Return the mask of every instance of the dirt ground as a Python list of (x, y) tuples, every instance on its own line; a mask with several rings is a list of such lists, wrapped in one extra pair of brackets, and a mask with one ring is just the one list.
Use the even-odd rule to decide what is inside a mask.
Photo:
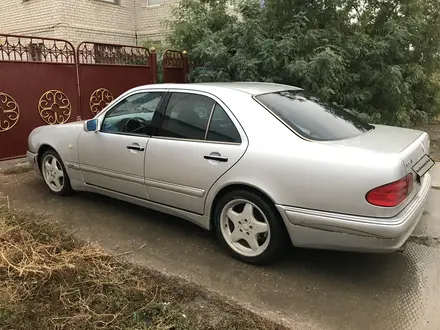
[(210, 293), (193, 283), (186, 282), (174, 277), (166, 276), (152, 269), (121, 262), (121, 255), (109, 255), (96, 246), (87, 244), (71, 235), (53, 219), (49, 220), (35, 212), (25, 212), (0, 204), (0, 330), (58, 330), (62, 329), (91, 330), (101, 329), (106, 330), (165, 330), (229, 330), (233, 329), (248, 330), (288, 330), (277, 324), (269, 321), (231, 302)]
[(223, 252), (213, 234), (182, 220), (108, 198), (91, 194), (78, 193), (66, 198), (61, 198), (51, 195), (47, 190), (42, 179), (32, 172), (0, 176), (0, 203), (8, 203), (14, 208), (43, 212), (49, 216), (63, 221), (66, 226), (75, 230), (75, 234), (82, 239), (97, 243), (108, 252), (117, 254), (132, 251), (127, 257), (138, 265), (151, 267), (172, 275), (182, 277), (228, 297), (241, 304), (288, 325), (293, 329), (306, 330), (440, 330), (440, 200), (440, 190), (432, 190), (426, 212), (403, 252), (381, 255), (348, 253), (299, 249), (288, 249), (280, 262), (272, 266), (258, 267), (247, 265), (232, 259)]

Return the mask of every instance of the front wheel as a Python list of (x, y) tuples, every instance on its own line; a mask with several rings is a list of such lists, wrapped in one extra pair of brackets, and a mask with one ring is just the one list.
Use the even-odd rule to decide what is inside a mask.
[(41, 169), (44, 180), (51, 193), (60, 196), (69, 195), (72, 191), (70, 181), (65, 168), (62, 161), (60, 157), (56, 152), (52, 150), (48, 150), (43, 154), (41, 164)]
[(245, 262), (255, 264), (260, 264), (274, 261), (279, 256), (286, 241), (286, 237), (284, 228), (278, 215), (272, 206), (263, 198), (259, 195), (249, 191), (243, 190), (239, 190), (228, 193), (220, 199), (214, 211), (214, 217), (217, 235), (222, 243), (233, 257)]

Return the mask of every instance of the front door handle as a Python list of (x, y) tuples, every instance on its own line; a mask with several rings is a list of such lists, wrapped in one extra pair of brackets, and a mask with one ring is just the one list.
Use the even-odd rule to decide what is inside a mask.
[(228, 160), (228, 158), (226, 157), (214, 155), (206, 155), (205, 154), (204, 159), (211, 160), (213, 160), (221, 162), (227, 162)]
[(128, 148), (126, 149), (139, 151), (144, 151), (145, 149), (143, 147), (132, 145), (126, 147)]

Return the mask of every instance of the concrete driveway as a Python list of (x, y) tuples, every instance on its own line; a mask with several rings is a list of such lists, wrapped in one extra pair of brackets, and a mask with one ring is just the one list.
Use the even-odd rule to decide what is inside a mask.
[(76, 230), (79, 236), (97, 242), (110, 251), (119, 253), (136, 249), (145, 244), (144, 248), (129, 255), (131, 259), (141, 264), (155, 267), (172, 274), (180, 275), (214, 290), (228, 295), (263, 312), (268, 312), (286, 320), (294, 329), (363, 329), (412, 329), (440, 330), (440, 190), (433, 189), (427, 211), (408, 244), (405, 251), (386, 255), (376, 255), (291, 249), (280, 263), (269, 267), (254, 267), (233, 260), (220, 249), (213, 235), (191, 224), (184, 221), (104, 197), (83, 193), (65, 198), (53, 197), (46, 189), (42, 180), (30, 171), (23, 174), (0, 176), (0, 200), (5, 201), (7, 196), (12, 207), (42, 211), (62, 220)]

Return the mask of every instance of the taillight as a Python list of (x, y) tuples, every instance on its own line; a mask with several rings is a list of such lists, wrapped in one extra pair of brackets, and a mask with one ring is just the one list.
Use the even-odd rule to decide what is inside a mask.
[(411, 193), (413, 188), (413, 176), (411, 172), (410, 174), (399, 180), (374, 189), (367, 193), (366, 198), (367, 202), (376, 206), (387, 207), (394, 207), (398, 205), (404, 201)]

